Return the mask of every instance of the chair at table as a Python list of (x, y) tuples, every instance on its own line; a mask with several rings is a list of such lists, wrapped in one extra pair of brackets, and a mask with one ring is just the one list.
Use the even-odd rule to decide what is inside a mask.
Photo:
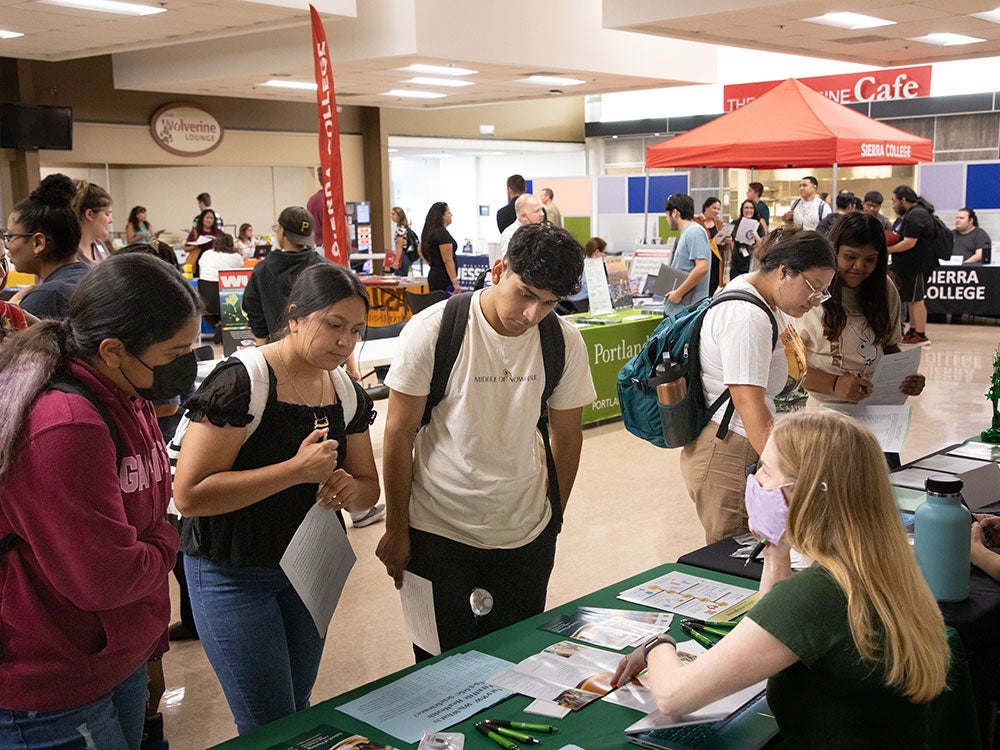
[(408, 290), (404, 290), (404, 294), (405, 302), (412, 314), (416, 314), (436, 303), (442, 301), (446, 298), (445, 292), (441, 290), (436, 290), (425, 293), (419, 293)]
[(203, 317), (207, 324), (215, 330), (215, 334), (213, 338), (213, 343), (221, 343), (222, 339), (221, 328), (221, 307), (219, 293), (219, 283), (202, 279), (198, 279), (198, 291), (203, 307)]
[[(364, 389), (373, 400), (380, 400), (388, 398), (390, 388), (382, 382), (389, 369), (389, 365), (381, 365), (375, 367), (369, 372), (362, 375), (362, 382), (372, 375), (376, 376), (377, 384)], [(364, 340), (368, 341), (398, 337), (406, 321), (396, 323), (383, 326), (368, 326), (365, 331)]]

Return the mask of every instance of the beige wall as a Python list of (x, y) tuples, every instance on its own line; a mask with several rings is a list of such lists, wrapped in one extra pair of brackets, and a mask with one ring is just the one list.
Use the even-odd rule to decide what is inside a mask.
[(492, 124), (495, 128), (494, 137), (498, 139), (584, 142), (584, 97), (551, 97), (541, 100), (471, 107), (418, 111), (399, 109), (382, 109), (382, 116), (389, 134), (440, 137), (480, 138), (479, 125)]

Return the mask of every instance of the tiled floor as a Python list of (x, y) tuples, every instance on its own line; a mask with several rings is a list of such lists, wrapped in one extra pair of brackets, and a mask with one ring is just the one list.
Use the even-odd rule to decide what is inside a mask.
[[(586, 429), (581, 467), (560, 540), (548, 598), (551, 607), (676, 557), (703, 544), (702, 532), (679, 475), (677, 451), (659, 450), (629, 435), (619, 422)], [(373, 552), (384, 528), (380, 524), (348, 532), (358, 558), (333, 621), (313, 697), (314, 704), (412, 663), (412, 654), (405, 633), (397, 594)], [(910, 435), (902, 457), (905, 462), (972, 435), (990, 424), (990, 407), (984, 396), (988, 387), (994, 352), (1000, 343), (1000, 326), (930, 325), (928, 333), (933, 345), (923, 347), (921, 370), (929, 381), (922, 396), (912, 400), (913, 414)], [(235, 728), (220, 687), (197, 641), (177, 643), (163, 660), (168, 688), (163, 704), (167, 735), (174, 750), (201, 749), (234, 736)], [(377, 456), (380, 462), (384, 412), (371, 429)]]

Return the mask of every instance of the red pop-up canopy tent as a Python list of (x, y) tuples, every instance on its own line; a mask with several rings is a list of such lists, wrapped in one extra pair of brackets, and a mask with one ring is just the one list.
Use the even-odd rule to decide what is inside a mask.
[(906, 164), (931, 161), (933, 148), (930, 140), (915, 136), (870, 118), (831, 100), (794, 79), (788, 79), (747, 105), (679, 136), (647, 148), (646, 167), (691, 167), (775, 169), (779, 168)]

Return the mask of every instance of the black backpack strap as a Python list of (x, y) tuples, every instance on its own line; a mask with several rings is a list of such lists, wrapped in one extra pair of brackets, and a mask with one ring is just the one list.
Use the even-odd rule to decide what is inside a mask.
[(421, 423), (422, 426), (429, 423), (432, 411), (443, 398), (450, 375), (459, 354), (465, 336), (472, 299), (472, 292), (452, 295), (446, 303), (435, 348), (434, 364), (428, 397)]
[(560, 381), (565, 367), (565, 341), (557, 314), (553, 311), (539, 323), (539, 334), (543, 359), (545, 381), (540, 403), (540, 413), (537, 425), (542, 438), (546, 456), (546, 463), (548, 478), (548, 496), (556, 523), (557, 533), (561, 528), (563, 518), (561, 498), (556, 468), (549, 438), (547, 402)]
[(120, 467), (124, 453), (120, 431), (107, 408), (98, 398), (97, 396), (79, 381), (64, 375), (58, 375), (46, 385), (46, 389), (79, 396), (84, 398), (92, 404), (108, 427), (110, 435), (115, 447), (116, 457), (116, 467)]
[[(776, 319), (767, 304), (754, 294), (740, 290), (722, 291), (715, 297), (694, 325), (691, 338), (688, 362), (698, 362), (698, 366), (689, 375), (689, 387), (697, 387), (696, 394), (701, 394), (702, 404), (704, 391), (702, 386), (700, 360), (694, 359), (699, 356), (700, 330), (705, 316), (710, 308), (729, 300), (734, 299), (749, 302), (764, 310), (770, 320), (772, 329), (772, 352), (777, 344), (779, 332)], [(725, 401), (729, 401), (716, 434), (719, 439), (724, 439), (728, 432), (730, 423), (735, 409), (727, 386), (708, 409), (709, 419), (713, 416)]]

